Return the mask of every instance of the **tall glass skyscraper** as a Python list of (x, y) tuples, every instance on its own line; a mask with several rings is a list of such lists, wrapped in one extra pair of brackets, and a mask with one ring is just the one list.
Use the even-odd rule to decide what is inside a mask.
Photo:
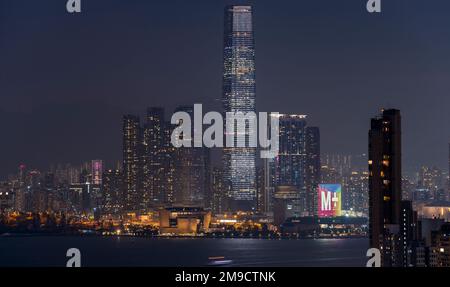
[[(252, 14), (252, 6), (227, 6), (225, 9), (224, 54), (223, 95), (224, 112), (255, 112), (255, 53)], [(228, 195), (231, 210), (250, 210), (255, 207), (256, 189), (256, 169), (255, 165), (256, 155), (256, 148), (231, 148), (229, 147), (224, 149), (224, 162), (225, 168), (224, 172), (228, 185)], [(248, 139), (249, 132), (246, 128), (246, 138)]]

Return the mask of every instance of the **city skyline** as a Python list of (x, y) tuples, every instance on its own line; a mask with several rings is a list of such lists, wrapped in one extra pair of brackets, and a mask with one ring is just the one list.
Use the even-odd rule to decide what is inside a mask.
[[(19, 177), (9, 183), (13, 189), (17, 189), (18, 200), (13, 207), (21, 211), (36, 209), (44, 210), (53, 203), (48, 197), (54, 192), (63, 197), (62, 201), (77, 206), (74, 210), (80, 212), (102, 211), (103, 205), (113, 209), (120, 206), (121, 211), (142, 212), (157, 206), (190, 206), (195, 205), (211, 209), (215, 213), (219, 210), (256, 212), (288, 209), (294, 217), (317, 216), (321, 207), (318, 202), (325, 199), (318, 197), (318, 185), (323, 184), (338, 184), (344, 187), (343, 197), (339, 191), (339, 214), (342, 206), (356, 212), (364, 212), (367, 206), (366, 187), (362, 183), (366, 177), (365, 168), (355, 170), (351, 163), (344, 173), (344, 167), (328, 166), (321, 163), (321, 153), (324, 142), (320, 126), (310, 125), (306, 115), (287, 113), (275, 114), (279, 122), (280, 150), (273, 160), (265, 161), (256, 156), (256, 149), (229, 147), (221, 149), (223, 161), (211, 162), (211, 151), (205, 147), (178, 147), (172, 142), (184, 139), (174, 139), (172, 131), (182, 122), (167, 121), (166, 108), (161, 106), (148, 106), (145, 117), (130, 113), (123, 115), (122, 136), (122, 161), (119, 170), (107, 170), (105, 179), (108, 186), (102, 187), (104, 164), (108, 159), (98, 160), (94, 158), (89, 167), (81, 169), (75, 182), (66, 178), (61, 182), (58, 174), (29, 169), (30, 173), (25, 175), (26, 165), (20, 164)], [(420, 168), (416, 186), (401, 173), (403, 147), (401, 137), (399, 110), (382, 109), (382, 118), (371, 120), (372, 129), (369, 135), (369, 153), (360, 157), (368, 157), (369, 206), (373, 206), (372, 190), (378, 195), (383, 193), (374, 181), (375, 175), (381, 173), (381, 178), (390, 176), (391, 170), (372, 171), (375, 162), (390, 167), (390, 152), (395, 158), (395, 185), (389, 186), (393, 181), (387, 179), (388, 193), (385, 198), (391, 198), (395, 194), (395, 211), (388, 212), (388, 217), (398, 212), (401, 197), (425, 201), (430, 200), (436, 202), (449, 198), (444, 186), (448, 183), (443, 172), (435, 168)], [(255, 42), (254, 33), (258, 31), (254, 26), (253, 5), (228, 6), (224, 7), (223, 52), (222, 113), (237, 112), (256, 112)], [(175, 106), (174, 113), (181, 112), (192, 118), (195, 110), (193, 105), (183, 104)], [(382, 138), (382, 133), (395, 130), (395, 140)], [(383, 140), (395, 143), (395, 152), (389, 145), (383, 146)], [(255, 131), (250, 129), (245, 136), (246, 140)], [(67, 187), (76, 197), (67, 196)], [(288, 218), (277, 216), (281, 223)], [(396, 125), (384, 127), (392, 120)], [(114, 194), (118, 189), (120, 193), (118, 200)], [(28, 206), (21, 202), (32, 202), (33, 206)], [(397, 224), (399, 215), (391, 220)], [(102, 189), (108, 190), (111, 194), (105, 194)], [(389, 117), (398, 118), (398, 123)], [(211, 186), (211, 181), (219, 185)], [(187, 141), (195, 141), (189, 137)], [(115, 182), (122, 185), (114, 186)]]
[[(1, 15), (0, 30), (0, 56), (4, 58), (0, 89), (4, 99), (0, 106), (1, 125), (8, 137), (0, 143), (3, 164), (0, 168), (2, 177), (14, 172), (20, 162), (41, 169), (53, 162), (80, 162), (82, 158), (103, 158), (107, 163), (121, 159), (119, 150), (121, 137), (118, 131), (121, 114), (134, 113), (142, 106), (168, 106), (201, 102), (213, 109), (220, 106), (223, 27), (223, 8), (228, 1), (213, 3), (202, 1), (189, 5), (176, 1), (178, 9), (167, 9), (171, 4), (157, 3), (152, 7), (140, 1), (126, 8), (125, 19), (136, 18), (128, 23), (133, 29), (98, 25), (96, 18), (102, 10), (102, 3), (89, 3), (90, 13), (76, 18), (68, 18), (46, 3), (37, 4), (16, 1), (3, 4), (2, 11), (12, 11)], [(447, 169), (447, 147), (449, 139), (448, 115), (443, 108), (448, 105), (446, 77), (449, 73), (445, 51), (448, 44), (447, 18), (437, 12), (427, 29), (420, 26), (421, 21), (429, 20), (428, 16), (419, 13), (425, 4), (412, 1), (405, 10), (398, 0), (386, 3), (387, 15), (370, 17), (357, 5), (329, 1), (329, 23), (323, 23), (317, 17), (324, 6), (307, 1), (303, 6), (289, 1), (279, 7), (271, 7), (269, 1), (255, 3), (256, 40), (257, 44), (258, 110), (308, 114), (313, 125), (321, 127), (322, 151), (329, 153), (365, 153), (367, 117), (382, 107), (394, 106), (402, 110), (404, 118), (404, 169), (409, 172), (417, 170), (421, 165), (436, 166), (443, 170)], [(173, 58), (157, 59), (154, 55), (187, 39), (200, 44), (188, 45), (183, 51), (172, 49)], [(119, 1), (110, 1), (104, 20), (107, 24), (123, 6)], [(78, 51), (83, 59), (77, 64), (63, 60), (72, 51)], [(26, 41), (45, 34), (44, 40), (31, 51)], [(335, 31), (344, 39), (350, 40), (355, 45), (346, 49), (338, 44)], [(80, 43), (83, 39), (98, 47), (93, 53)], [(374, 74), (355, 75), (363, 66), (368, 67)], [(155, 46), (143, 38), (146, 33), (159, 40)], [(184, 68), (175, 73), (172, 67), (197, 67), (188, 73)], [(180, 20), (168, 24), (165, 12)], [(129, 45), (112, 45), (120, 39), (128, 39)], [(358, 21), (361, 32), (356, 32), (351, 26), (354, 21)], [(448, 8), (448, 3), (439, 0), (435, 7)], [(342, 22), (342, 15), (350, 12), (352, 16)], [(131, 78), (118, 70), (133, 71)], [(31, 84), (24, 86), (13, 79), (20, 79)], [(35, 13), (28, 13), (24, 6), (35, 8)], [(170, 40), (160, 36), (167, 33), (174, 36)], [(166, 82), (171, 78), (178, 84), (171, 86)], [(47, 36), (56, 34), (61, 43)], [(51, 16), (62, 22), (55, 26)], [(117, 32), (114, 36), (107, 32), (111, 28)], [(380, 43), (380, 39), (388, 41), (392, 46)], [(405, 31), (411, 34), (410, 38), (402, 36)], [(345, 66), (336, 56), (347, 61)], [(428, 42), (441, 44), (432, 47)], [(14, 63), (8, 59), (21, 59)], [(61, 31), (56, 26), (68, 28)], [(116, 60), (107, 65), (110, 58)], [(93, 69), (90, 62), (98, 67)]]
[[(432, 5), (423, 0), (277, 0), (169, 0), (159, 1), (137, 0), (63, 0), (59, 2), (19, 0), (0, 2), (0, 126), (3, 135), (0, 144), (0, 266), (52, 266), (85, 267), (91, 266), (202, 267), (203, 273), (183, 269), (174, 282), (247, 282), (250, 274), (255, 282), (284, 284), (281, 268), (273, 272), (233, 271), (241, 267), (361, 266), (372, 267), (450, 267), (450, 112), (450, 80), (450, 1), (435, 0)], [(214, 275), (207, 267), (235, 267)]]

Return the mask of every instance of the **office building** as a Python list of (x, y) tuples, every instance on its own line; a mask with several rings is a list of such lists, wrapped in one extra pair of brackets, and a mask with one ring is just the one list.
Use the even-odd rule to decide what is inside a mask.
[[(223, 58), (224, 62), (223, 81), (223, 97), (224, 113), (230, 112), (233, 113), (240, 112), (244, 113), (255, 112), (255, 101), (256, 97), (255, 80), (255, 52), (252, 10), (252, 6), (226, 6), (225, 11), (224, 51)], [(256, 207), (256, 149), (248, 146), (250, 133), (256, 131), (249, 131), (247, 123), (245, 126), (245, 135), (246, 143), (245, 147), (237, 147), (237, 136), (233, 147), (224, 148), (223, 155), (225, 176), (230, 185), (228, 195), (231, 210), (254, 210)]]

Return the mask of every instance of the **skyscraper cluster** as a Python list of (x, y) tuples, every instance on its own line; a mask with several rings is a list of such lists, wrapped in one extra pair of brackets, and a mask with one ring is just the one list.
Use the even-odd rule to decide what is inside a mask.
[(9, 204), (0, 210), (13, 210), (19, 212), (50, 212), (91, 213), (100, 206), (103, 198), (102, 189), (104, 176), (103, 171), (103, 160), (93, 160), (85, 163), (80, 166), (73, 166), (69, 164), (52, 167), (46, 172), (41, 172), (35, 169), (29, 169), (23, 164), (19, 166), (17, 174), (10, 176), (10, 180), (2, 184), (3, 190), (1, 195), (7, 195)]
[[(208, 198), (210, 191), (210, 165), (209, 150), (205, 148), (184, 147), (174, 148), (171, 143), (171, 136), (174, 126), (169, 122), (165, 120), (164, 108), (148, 108), (145, 123), (141, 125), (139, 117), (132, 115), (123, 116), (123, 172), (124, 194), (123, 201), (125, 210), (134, 211), (144, 210), (151, 207), (176, 204), (181, 205), (211, 206), (209, 202), (204, 200)], [(193, 107), (185, 106), (176, 108), (176, 112), (182, 111), (193, 114)]]
[[(151, 207), (172, 206), (200, 206), (210, 208), (216, 213), (230, 211), (272, 212), (272, 201), (278, 190), (290, 190), (295, 202), (294, 215), (317, 215), (317, 195), (316, 190), (321, 178), (320, 147), (320, 133), (317, 127), (306, 126), (306, 117), (302, 115), (286, 114), (280, 116), (280, 154), (268, 163), (263, 163), (257, 156), (257, 147), (235, 147), (248, 146), (249, 140), (256, 131), (251, 130), (248, 122), (237, 122), (237, 130), (245, 130), (245, 137), (235, 137), (234, 147), (226, 147), (222, 149), (222, 161), (212, 169), (210, 150), (203, 147), (187, 147), (175, 148), (171, 142), (172, 132), (177, 124), (169, 123), (163, 107), (149, 107), (143, 120), (137, 115), (123, 115), (122, 136), (122, 163), (116, 168), (106, 169), (102, 161), (96, 160), (89, 163), (89, 167), (74, 170), (70, 174), (63, 172), (59, 169), (47, 175), (30, 175), (30, 183), (19, 182), (21, 192), (17, 192), (18, 201), (30, 202), (24, 199), (31, 194), (37, 198), (34, 202), (49, 202), (46, 198), (51, 192), (40, 193), (26, 190), (44, 189), (51, 190), (57, 181), (64, 179), (67, 183), (67, 191), (63, 192), (71, 209), (80, 212), (88, 213), (95, 209), (107, 213), (116, 213), (132, 211), (144, 211)], [(255, 113), (256, 109), (255, 46), (253, 23), (253, 10), (251, 6), (226, 6), (224, 13), (223, 74), (222, 98), (224, 118), (227, 113)], [(193, 106), (180, 106), (173, 112), (185, 112), (193, 118)], [(47, 204), (36, 204), (38, 210), (45, 210)]]

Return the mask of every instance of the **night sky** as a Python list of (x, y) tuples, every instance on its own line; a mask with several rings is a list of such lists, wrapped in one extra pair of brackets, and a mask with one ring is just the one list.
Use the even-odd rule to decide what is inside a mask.
[[(65, 0), (0, 0), (0, 177), (15, 172), (19, 162), (38, 168), (46, 168), (52, 163), (80, 163), (85, 160), (99, 158), (112, 162), (121, 159), (121, 115), (128, 113), (144, 114), (146, 106), (166, 106), (169, 114), (176, 105), (202, 103), (205, 109), (220, 110), (223, 30), (223, 12), (225, 4), (246, 4), (252, 1), (192, 0), (83, 0), (83, 13), (74, 15), (65, 12)], [(379, 15), (368, 14), (365, 9), (366, 0), (257, 0), (255, 6), (257, 89), (257, 107), (259, 111), (308, 114), (310, 125), (321, 127), (323, 152), (357, 154), (367, 152), (367, 135), (371, 118), (383, 107), (401, 108), (403, 116), (403, 156), (406, 170), (413, 170), (423, 164), (446, 168), (450, 135), (450, 0), (383, 0), (383, 13)]]

